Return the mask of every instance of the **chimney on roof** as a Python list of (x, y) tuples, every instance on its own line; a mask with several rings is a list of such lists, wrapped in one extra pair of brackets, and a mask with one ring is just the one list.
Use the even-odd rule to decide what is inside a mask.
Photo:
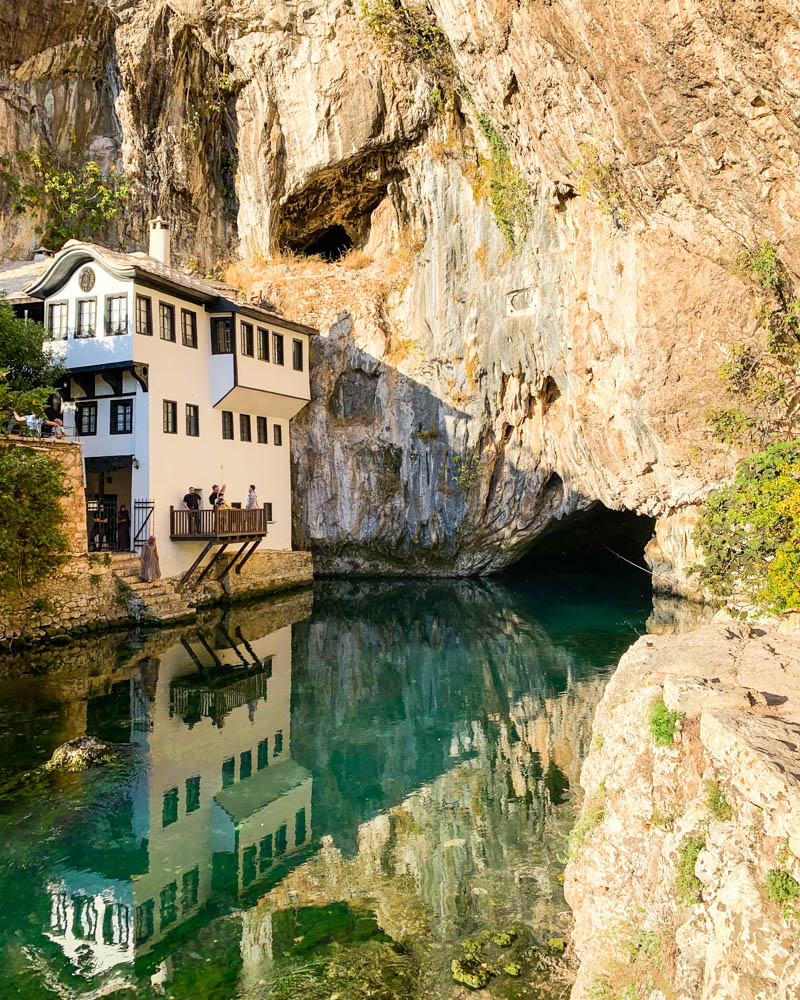
[(148, 254), (166, 266), (171, 266), (170, 255), (170, 236), (168, 223), (159, 216), (149, 221), (149, 243)]

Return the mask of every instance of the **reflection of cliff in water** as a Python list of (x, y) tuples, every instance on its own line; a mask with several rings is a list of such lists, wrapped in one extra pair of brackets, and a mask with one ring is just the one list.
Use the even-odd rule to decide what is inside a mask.
[[(558, 875), (565, 837), (574, 816), (573, 796), (603, 675), (632, 637), (626, 616), (646, 614), (641, 605), (598, 616), (574, 597), (571, 619), (554, 595), (477, 583), (326, 583), (315, 588), (313, 616), (307, 598), (241, 608), (205, 614), (196, 624), (158, 633), (131, 634), (108, 645), (66, 647), (31, 660), (14, 688), (31, 698), (38, 683), (55, 706), (53, 730), (64, 739), (85, 732), (136, 745), (133, 775), (83, 775), (83, 808), (55, 809), (39, 800), (22, 821), (21, 836), (47, 825), (47, 840), (0, 838), (3, 893), (16, 902), (0, 923), (26, 931), (14, 938), (15, 967), (33, 963), (77, 996), (115, 984), (142, 997), (166, 993), (183, 1000), (214, 970), (227, 993), (278, 977), (305, 950), (376, 933), (433, 950), (419, 963), (446, 970), (445, 954), (455, 940), (481, 926), (512, 923), (553, 931), (564, 906)], [(20, 996), (45, 995), (35, 987)]]
[[(375, 908), (380, 926), (396, 940), (425, 937), (431, 948), (444, 947), (478, 928), (515, 923), (554, 933), (565, 907), (559, 876), (566, 837), (575, 815), (572, 793), (589, 738), (593, 711), (603, 687), (602, 673), (628, 641), (616, 622), (597, 630), (582, 655), (552, 639), (521, 596), (503, 587), (472, 583), (328, 584), (316, 589), (314, 617), (294, 627), (293, 756), (313, 773), (314, 835), (322, 838), (323, 850), (289, 874), (262, 903), (263, 922), (290, 907), (329, 905), (340, 900), (366, 900)], [(248, 981), (271, 977), (269, 968), (250, 968)]]
[[(292, 707), (295, 757), (322, 779), (315, 783), (315, 814), (326, 817), (324, 830), (347, 855), (355, 851), (358, 824), (402, 800), (409, 792), (478, 753), (478, 747), (522, 741), (539, 753), (540, 765), (554, 783), (553, 767), (563, 769), (569, 782), (576, 782), (585, 747), (585, 731), (564, 732), (555, 754), (542, 726), (548, 712), (564, 712), (561, 702), (547, 706), (565, 692), (565, 705), (582, 701), (575, 682), (612, 663), (630, 639), (611, 622), (605, 631), (593, 630), (595, 640), (580, 654), (558, 642), (532, 617), (529, 605), (517, 592), (501, 586), (471, 582), (425, 583), (326, 584), (316, 590), (314, 617), (296, 626)], [(519, 770), (514, 768), (510, 781), (522, 782)], [(592, 705), (580, 714), (588, 720)]]

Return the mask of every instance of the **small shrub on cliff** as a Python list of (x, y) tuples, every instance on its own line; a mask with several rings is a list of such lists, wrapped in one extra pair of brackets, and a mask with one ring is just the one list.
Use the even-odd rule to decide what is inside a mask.
[(704, 554), (704, 563), (696, 568), (702, 582), (716, 595), (722, 598), (730, 597), (739, 587), (758, 608), (775, 613), (800, 607), (800, 443), (785, 442), (773, 445), (739, 463), (734, 482), (710, 494), (705, 503), (693, 537)]
[(18, 213), (33, 212), (44, 220), (37, 230), (52, 249), (59, 249), (69, 239), (88, 239), (101, 232), (117, 214), (130, 193), (131, 185), (113, 166), (105, 177), (95, 161), (80, 162), (79, 156), (64, 160), (48, 150), (32, 152), (19, 151), (14, 158), (4, 157), (0, 159), (0, 182), (11, 197), (12, 209)]
[(699, 902), (702, 884), (694, 872), (699, 855), (705, 844), (705, 835), (687, 837), (680, 847), (676, 871), (675, 896), (680, 903), (687, 906)]
[(512, 251), (518, 249), (524, 240), (532, 219), (532, 195), (527, 179), (512, 163), (508, 150), (501, 136), (487, 115), (479, 113), (478, 123), (489, 145), (491, 157), (491, 179), (489, 199), (497, 224), (508, 246)]
[(789, 872), (785, 867), (769, 870), (765, 878), (765, 893), (768, 899), (780, 908), (782, 916), (786, 922), (793, 918), (800, 918), (800, 884)]
[(65, 561), (68, 546), (67, 539), (62, 529), (63, 513), (59, 500), (70, 492), (63, 482), (64, 470), (60, 463), (47, 455), (26, 447), (5, 447), (0, 450), (0, 509), (3, 513), (0, 523), (0, 591), (7, 592), (40, 582)]
[(755, 248), (747, 248), (737, 257), (733, 270), (740, 276), (752, 279), (764, 294), (755, 309), (760, 333), (756, 340), (728, 345), (726, 361), (718, 369), (719, 377), (735, 406), (710, 409), (707, 414), (711, 434), (722, 443), (762, 448), (770, 442), (795, 436), (800, 422), (800, 302), (796, 301), (790, 276), (774, 250), (765, 240)]
[(601, 823), (605, 816), (605, 798), (604, 789), (603, 788), (597, 801), (586, 806), (579, 817), (568, 838), (567, 858), (568, 862), (576, 860), (590, 839), (597, 826)]
[(777, 289), (780, 283), (783, 269), (775, 250), (766, 240), (762, 240), (756, 248), (746, 248), (737, 256), (735, 270), (740, 275), (748, 275), (756, 280), (764, 290)]
[(712, 817), (717, 820), (725, 822), (730, 820), (732, 816), (732, 808), (727, 798), (716, 781), (711, 780), (706, 783), (706, 804)]
[(682, 717), (681, 713), (670, 711), (666, 706), (662, 698), (658, 698), (651, 707), (649, 722), (649, 730), (656, 745), (662, 747), (671, 746), (678, 728), (678, 722)]
[(612, 161), (603, 160), (599, 151), (592, 143), (584, 142), (579, 145), (579, 158), (571, 165), (573, 170), (578, 172), (578, 193), (584, 198), (591, 194), (596, 199), (601, 211), (612, 218), (618, 229), (626, 229), (630, 221), (628, 212), (625, 206), (625, 201), (620, 174), (616, 164)]
[(383, 45), (385, 49), (419, 65), (438, 77), (451, 79), (455, 74), (455, 66), (451, 49), (446, 35), (433, 19), (426, 19), (399, 0), (361, 0), (361, 18), (367, 28)]

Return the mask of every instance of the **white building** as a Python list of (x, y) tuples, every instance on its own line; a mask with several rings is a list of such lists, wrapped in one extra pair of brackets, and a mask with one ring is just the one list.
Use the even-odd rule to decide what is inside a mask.
[(157, 660), (143, 659), (139, 674), (129, 681), (130, 740), (140, 761), (127, 815), (129, 841), (138, 848), (127, 853), (109, 878), (119, 848), (106, 844), (97, 851), (97, 871), (61, 864), (48, 883), (50, 912), (46, 935), (91, 985), (147, 954), (220, 895), (244, 901), (263, 892), (305, 857), (312, 844), (312, 775), (290, 757), (292, 625), (248, 641), (237, 628), (235, 637), (222, 630), (195, 634), (166, 648)]
[[(171, 267), (168, 229), (161, 218), (151, 221), (149, 253), (119, 253), (93, 244), (71, 241), (44, 266), (43, 273), (24, 288), (25, 301), (43, 300), (45, 325), (69, 373), (65, 425), (83, 442), (88, 499), (97, 498), (112, 511), (122, 502), (131, 510), (138, 544), (150, 534), (157, 536), (163, 576), (183, 574), (205, 550), (224, 540), (234, 546), (220, 563), (241, 551), (241, 560), (254, 548), (291, 549), (290, 420), (309, 400), (309, 337), (317, 331), (235, 298), (230, 288), (194, 278)], [(245, 507), (249, 484), (255, 484), (260, 509), (214, 518), (207, 502), (213, 484), (226, 485), (227, 502)], [(179, 511), (190, 485), (200, 489), (203, 500), (202, 518), (192, 521)]]

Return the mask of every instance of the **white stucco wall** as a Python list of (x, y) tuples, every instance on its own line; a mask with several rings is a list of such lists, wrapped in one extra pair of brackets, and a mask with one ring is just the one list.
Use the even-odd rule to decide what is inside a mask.
[[(131, 362), (148, 365), (148, 392), (127, 372), (123, 381), (123, 395), (134, 402), (132, 434), (110, 434), (112, 389), (99, 374), (95, 376), (94, 395), (83, 398), (97, 400), (97, 434), (82, 438), (85, 457), (134, 455), (129, 494), (116, 481), (104, 492), (116, 492), (121, 503), (147, 498), (156, 502), (152, 530), (158, 540), (163, 576), (182, 574), (199, 553), (204, 543), (169, 541), (169, 507), (179, 508), (189, 486), (199, 487), (205, 507), (213, 484), (226, 484), (227, 501), (245, 503), (249, 485), (255, 483), (260, 504), (271, 503), (273, 520), (261, 548), (291, 550), (291, 502), (289, 417), (302, 408), (309, 396), (309, 336), (252, 320), (256, 355), (251, 359), (241, 353), (241, 316), (236, 321), (236, 364), (239, 384), (248, 387), (246, 391), (235, 390), (215, 408), (214, 403), (233, 387), (234, 357), (211, 355), (211, 316), (204, 307), (131, 281), (113, 278), (97, 262), (88, 264), (96, 278), (90, 293), (80, 291), (80, 266), (45, 304), (45, 316), (50, 302), (67, 300), (69, 340), (52, 342), (52, 348), (70, 369)], [(106, 336), (104, 330), (106, 295), (126, 294), (129, 334)], [(284, 334), (284, 365), (257, 359), (257, 327), (269, 328), (272, 360), (272, 331)], [(77, 300), (88, 296), (97, 300), (95, 337), (76, 339)], [(135, 333), (136, 293), (150, 298), (153, 334), (148, 336)], [(181, 309), (190, 308), (197, 318), (197, 349), (182, 345)], [(174, 306), (175, 342), (160, 338), (159, 303)], [(163, 431), (163, 400), (177, 403), (177, 434)], [(186, 435), (186, 404), (199, 407), (199, 438)], [(303, 372), (292, 370), (292, 339), (303, 341)], [(222, 438), (222, 410), (233, 412), (234, 440)], [(239, 416), (242, 411), (251, 416), (251, 442), (241, 441)], [(268, 418), (268, 443), (258, 443), (256, 416)], [(98, 490), (97, 476), (90, 476), (89, 495)], [(282, 445), (275, 445), (275, 425), (281, 427)]]

